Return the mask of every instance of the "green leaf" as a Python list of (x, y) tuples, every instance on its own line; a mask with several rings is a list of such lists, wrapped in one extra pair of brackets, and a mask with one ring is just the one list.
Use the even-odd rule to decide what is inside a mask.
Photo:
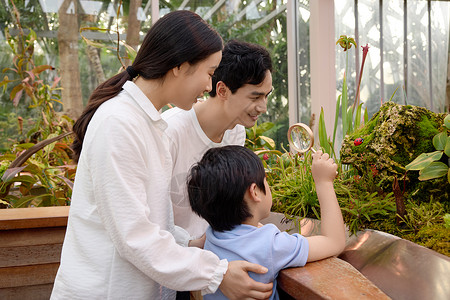
[(348, 127), (348, 123), (347, 119), (348, 119), (347, 113), (348, 103), (347, 89), (346, 74), (344, 74), (343, 84), (342, 93), (342, 106), (341, 104), (342, 110), (342, 116), (343, 132), (343, 136), (344, 138), (347, 133)]
[(324, 148), (325, 152), (330, 154), (330, 146), (327, 138), (326, 125), (325, 127), (324, 114), (323, 107), (321, 107), (321, 111), (320, 113), (318, 131), (319, 129), (319, 140), (320, 146)]
[(106, 32), (111, 30), (106, 28), (92, 27), (81, 27), (80, 29), (80, 33), (84, 31), (90, 30), (93, 31), (102, 31)]
[(45, 70), (51, 69), (51, 70), (55, 69), (51, 66), (49, 65), (41, 65), (39, 66), (38, 66), (32, 69), (31, 72), (34, 74), (38, 74), (44, 71)]
[(128, 55), (129, 60), (133, 62), (136, 57), (137, 53), (135, 49), (129, 45), (125, 43), (124, 44), (125, 48), (126, 46), (126, 51)]
[(436, 149), (436, 150), (440, 150), (440, 151), (444, 150), (447, 140), (447, 135), (445, 132), (441, 132), (433, 137), (433, 144)]
[(354, 128), (356, 131), (361, 125), (361, 117), (362, 103), (359, 105), (358, 106), (356, 112)]
[(25, 166), (20, 166), (22, 167), (11, 168), (6, 170), (3, 175), (1, 179), (4, 182), (8, 182), (12, 180), (15, 176), (25, 168), (27, 167)]
[(419, 155), (419, 156), (406, 166), (406, 170), (422, 170), (433, 162), (439, 160), (442, 156), (443, 152), (441, 151), (434, 151), (436, 152), (427, 153), (423, 153)]
[(275, 124), (271, 122), (265, 122), (257, 126), (256, 127), (256, 135), (260, 135), (265, 132), (269, 130), (275, 126)]
[(20, 84), (16, 86), (11, 90), (10, 95), (10, 100), (13, 100), (18, 92), (22, 90), (23, 90), (24, 86), (21, 84)]
[(341, 95), (339, 95), (336, 103), (335, 120), (333, 133), (333, 137), (332, 142), (333, 140), (333, 145), (335, 145), (335, 140), (336, 134), (338, 123), (340, 109), (341, 101)]
[(7, 161), (11, 161), (11, 162), (15, 160), (18, 157), (14, 154), (2, 154), (0, 157), (0, 161), (4, 161), (3, 160)]
[(34, 178), (28, 175), (20, 175), (15, 177), (11, 179), (10, 178), (10, 182), (14, 182), (27, 183), (33, 184), (37, 182), (38, 181)]
[(347, 133), (349, 133), (353, 132), (353, 110), (351, 106), (349, 108), (348, 106), (347, 113), (347, 123), (348, 121)]
[(388, 102), (391, 102), (393, 98), (399, 87), (397, 87), (394, 91), (390, 98)]
[(10, 205), (11, 204), (7, 202), (0, 199), (0, 204), (1, 204), (5, 205), (9, 207)]
[(447, 174), (448, 181), (450, 184), (450, 167)]
[(28, 206), (31, 201), (36, 200), (42, 199), (41, 202), (44, 198), (48, 198), (47, 199), (51, 197), (51, 194), (43, 194), (41, 195), (31, 195), (18, 198), (20, 199), (15, 203), (14, 207), (19, 208)]
[(444, 152), (449, 158), (450, 156), (450, 136), (448, 136), (447, 139), (444, 150)]
[(445, 125), (447, 129), (450, 129), (450, 114), (449, 114), (445, 117), (444, 121), (444, 125)]
[(446, 213), (443, 218), (444, 219), (444, 223), (446, 228), (450, 229), (450, 214), (448, 213)]
[(273, 148), (275, 148), (275, 144), (274, 140), (268, 137), (264, 136), (263, 137), (262, 135), (258, 137), (263, 140), (267, 143)]
[(422, 181), (428, 180), (441, 177), (447, 174), (449, 169), (447, 165), (442, 162), (432, 162), (432, 163), (427, 166), (427, 167), (420, 171), (420, 175), (418, 179)]

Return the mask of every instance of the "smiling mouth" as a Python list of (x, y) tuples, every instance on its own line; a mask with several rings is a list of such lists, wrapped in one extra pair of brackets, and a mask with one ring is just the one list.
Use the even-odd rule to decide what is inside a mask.
[(249, 115), (252, 119), (256, 121), (258, 119), (259, 115)]

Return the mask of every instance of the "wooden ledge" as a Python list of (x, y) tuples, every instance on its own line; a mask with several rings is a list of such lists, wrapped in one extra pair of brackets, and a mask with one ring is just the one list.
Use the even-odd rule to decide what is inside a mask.
[(352, 266), (348, 263), (335, 257), (330, 258), (306, 264), (304, 267), (291, 268), (280, 271), (277, 281), (279, 285), (284, 291), (295, 299), (374, 299), (381, 300), (390, 298)]
[(53, 207), (22, 208), (0, 209), (0, 230), (31, 228), (54, 227), (66, 226), (69, 212), (69, 206), (55, 206)]

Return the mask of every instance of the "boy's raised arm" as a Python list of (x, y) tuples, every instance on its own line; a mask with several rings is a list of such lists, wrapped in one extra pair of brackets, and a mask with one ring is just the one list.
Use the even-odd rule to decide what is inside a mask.
[(321, 218), (321, 235), (308, 237), (309, 249), (308, 262), (314, 261), (337, 255), (342, 252), (345, 246), (345, 227), (342, 216), (333, 185), (333, 181), (336, 176), (337, 166), (328, 154), (317, 151), (313, 156), (313, 161), (311, 169), (313, 177), (315, 182), (318, 199), (320, 204)]

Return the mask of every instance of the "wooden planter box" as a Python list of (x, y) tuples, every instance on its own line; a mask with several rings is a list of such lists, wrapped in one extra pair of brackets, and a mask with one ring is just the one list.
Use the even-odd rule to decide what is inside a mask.
[[(44, 208), (32, 208), (4, 209), (0, 210), (0, 299), (5, 300), (15, 299), (19, 300), (28, 299), (49, 299), (59, 264), (62, 246), (66, 229), (69, 207), (48, 207)], [(304, 267), (287, 269), (280, 272), (279, 282), (283, 299), (387, 299), (389, 298), (358, 271), (345, 261), (337, 258), (331, 258), (308, 264)], [(287, 227), (291, 225), (284, 223)]]
[(31, 299), (35, 300), (42, 299), (49, 299), (60, 260), (61, 250), (66, 228), (69, 207), (44, 207), (40, 208), (0, 209), (0, 299)]
[[(390, 299), (383, 291), (376, 286), (349, 263), (341, 259), (334, 257), (314, 262), (308, 263), (303, 267), (291, 268), (282, 270), (279, 274), (278, 279), (280, 294), (280, 298), (285, 300), (292, 299), (340, 299), (344, 300), (351, 299), (368, 299), (379, 300)], [(297, 224), (295, 220), (287, 220), (283, 214), (272, 212), (268, 218), (260, 222), (264, 223), (274, 223), (280, 230), (290, 232), (299, 232), (300, 225), (302, 235), (307, 236), (315, 235), (320, 233), (320, 221), (312, 219), (304, 219)]]

